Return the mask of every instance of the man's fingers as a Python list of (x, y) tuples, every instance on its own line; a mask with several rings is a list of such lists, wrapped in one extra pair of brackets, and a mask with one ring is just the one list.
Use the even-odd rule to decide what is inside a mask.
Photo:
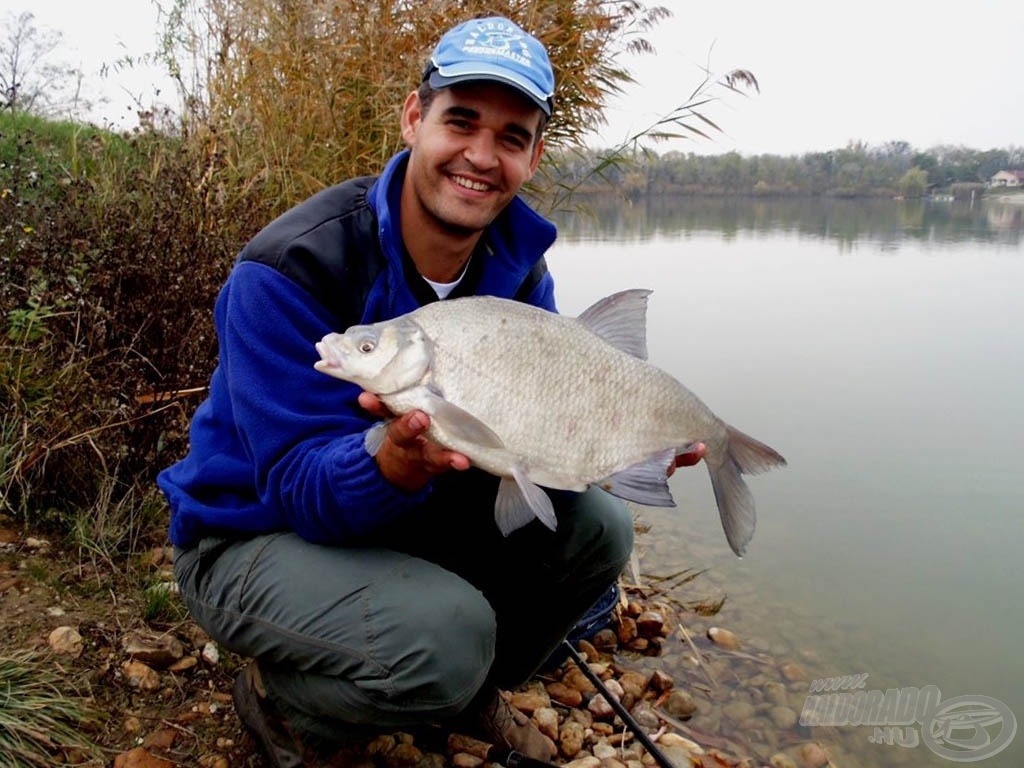
[(429, 418), (421, 411), (413, 410), (391, 421), (387, 428), (390, 439), (397, 445), (405, 447), (417, 442), (419, 438), (429, 427)]
[(358, 395), (358, 404), (365, 410), (371, 414), (379, 418), (389, 418), (394, 415), (384, 404), (378, 396), (369, 392), (363, 391)]

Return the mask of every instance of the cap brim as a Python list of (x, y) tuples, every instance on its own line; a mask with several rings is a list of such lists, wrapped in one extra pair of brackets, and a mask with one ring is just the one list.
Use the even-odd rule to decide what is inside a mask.
[(519, 81), (490, 72), (485, 73), (481, 72), (468, 73), (451, 76), (444, 76), (435, 67), (429, 76), (428, 81), (432, 88), (441, 89), (464, 83), (479, 82), (492, 82), (502, 84), (514, 89), (526, 97), (539, 108), (543, 111), (546, 116), (551, 117), (551, 100), (538, 94)]

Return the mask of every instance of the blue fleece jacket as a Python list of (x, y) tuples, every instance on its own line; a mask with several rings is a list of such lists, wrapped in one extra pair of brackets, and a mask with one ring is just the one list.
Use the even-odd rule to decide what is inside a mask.
[[(431, 484), (417, 493), (406, 493), (387, 482), (364, 447), (364, 435), (374, 420), (357, 405), (358, 388), (313, 370), (316, 340), (354, 324), (380, 322), (412, 310), (431, 298), (405, 251), (400, 234), (398, 202), (409, 153), (404, 152), (392, 159), (378, 179), (355, 179), (320, 192), (273, 221), (243, 249), (214, 306), (220, 358), (211, 380), (208, 398), (199, 406), (191, 424), (189, 454), (157, 476), (171, 507), (170, 541), (187, 548), (206, 535), (245, 536), (291, 529), (309, 541), (324, 543), (354, 542), (413, 513), (432, 492)], [(471, 292), (517, 299), (554, 311), (553, 283), (542, 256), (555, 239), (555, 227), (516, 198), (489, 228), (472, 260)]]

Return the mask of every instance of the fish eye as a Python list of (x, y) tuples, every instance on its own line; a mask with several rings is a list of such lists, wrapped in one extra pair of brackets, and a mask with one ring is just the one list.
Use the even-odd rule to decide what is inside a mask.
[(359, 348), (360, 352), (365, 353), (370, 353), (375, 349), (375, 345), (373, 341), (369, 340), (365, 340), (360, 343)]

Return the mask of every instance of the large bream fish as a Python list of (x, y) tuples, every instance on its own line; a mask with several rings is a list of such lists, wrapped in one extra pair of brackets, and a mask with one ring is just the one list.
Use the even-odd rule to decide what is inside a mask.
[[(556, 314), (519, 302), (491, 297), (467, 297), (435, 302), (392, 320), (327, 335), (316, 346), (321, 358), (314, 367), (377, 395), (396, 414), (419, 408), (430, 416), (429, 436), (443, 446), (465, 454), (474, 465), (502, 478), (495, 505), (496, 522), (505, 535), (537, 517), (552, 530), (557, 523), (550, 500), (540, 487), (580, 491), (594, 483), (619, 497), (650, 506), (675, 506), (666, 478), (675, 456), (690, 451), (698, 441), (707, 444), (705, 458), (728, 543), (741, 556), (755, 531), (755, 501), (741, 475), (758, 473), (786, 463), (776, 451), (727, 425), (676, 379), (645, 361), (647, 290), (627, 290), (600, 300), (576, 318)], [(372, 454), (379, 448), (382, 430), (375, 430), (366, 445)]]

